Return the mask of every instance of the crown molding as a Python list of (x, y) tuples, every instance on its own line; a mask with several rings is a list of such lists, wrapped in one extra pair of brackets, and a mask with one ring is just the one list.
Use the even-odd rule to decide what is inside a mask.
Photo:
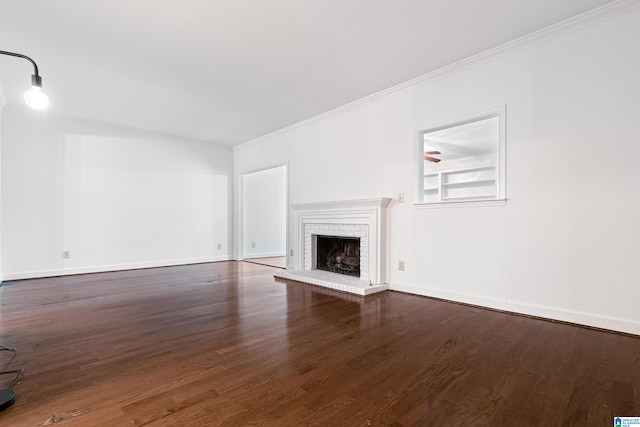
[(240, 144), (233, 147), (234, 152), (295, 129), (337, 114), (351, 110), (386, 97), (391, 96), (411, 87), (478, 64), (494, 60), (521, 49), (554, 39), (583, 28), (589, 27), (640, 8), (640, 0), (618, 0), (575, 16), (498, 46), (484, 51), (425, 74), (328, 111)]

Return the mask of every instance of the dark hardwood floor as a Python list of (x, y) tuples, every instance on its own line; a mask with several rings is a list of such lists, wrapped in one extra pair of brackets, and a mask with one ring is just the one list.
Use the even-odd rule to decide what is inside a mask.
[(545, 321), (394, 292), (364, 298), (335, 293), (304, 284), (274, 281), (275, 268), (249, 263), (224, 262), (218, 263), (8, 282), (0, 288), (0, 344), (19, 348), (16, 355), (0, 351), (0, 370), (24, 367), (24, 379), (14, 387), (16, 403), (0, 414), (0, 426), (343, 426), (612, 426), (614, 416), (640, 416), (640, 338)]

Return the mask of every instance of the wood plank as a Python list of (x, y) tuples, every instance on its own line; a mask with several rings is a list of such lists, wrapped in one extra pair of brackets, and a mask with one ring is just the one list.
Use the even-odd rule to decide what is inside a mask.
[(24, 380), (15, 386), (16, 404), (0, 413), (0, 424), (10, 426), (263, 426), (412, 426), (416, 425), (485, 426), (589, 426), (610, 425), (614, 416), (640, 415), (640, 337), (595, 330), (390, 291), (364, 298), (319, 290), (315, 286), (272, 279), (276, 268), (244, 262), (224, 262), (9, 282), (0, 287), (0, 344), (18, 347), (18, 353), (0, 352), (0, 369), (25, 368)]

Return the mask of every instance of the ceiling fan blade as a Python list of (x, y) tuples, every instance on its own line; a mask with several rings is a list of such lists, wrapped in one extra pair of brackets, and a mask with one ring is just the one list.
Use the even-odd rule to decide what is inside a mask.
[(441, 161), (441, 159), (438, 159), (433, 157), (427, 156), (425, 154), (424, 159), (425, 160), (432, 162), (437, 163)]
[(437, 155), (442, 153), (438, 151), (428, 151), (430, 152), (426, 152), (423, 154), (428, 155)]

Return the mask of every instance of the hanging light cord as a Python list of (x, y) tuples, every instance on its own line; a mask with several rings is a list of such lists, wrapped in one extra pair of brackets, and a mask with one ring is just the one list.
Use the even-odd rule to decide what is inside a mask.
[(0, 50), (0, 54), (17, 57), (25, 59), (32, 63), (32, 64), (34, 68), (34, 75), (38, 77), (39, 78), (38, 66), (37, 65), (34, 60), (33, 60), (29, 57), (25, 55), (17, 53), (5, 51)]

